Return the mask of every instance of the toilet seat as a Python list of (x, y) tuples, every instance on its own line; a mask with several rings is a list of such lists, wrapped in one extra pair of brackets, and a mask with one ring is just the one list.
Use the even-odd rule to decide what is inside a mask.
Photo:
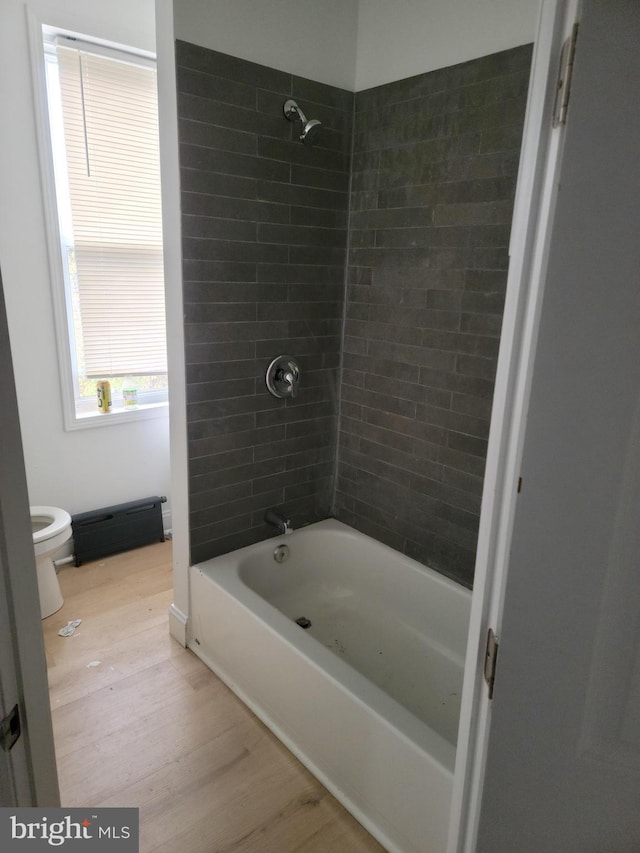
[(71, 523), (71, 518), (70, 514), (61, 508), (48, 506), (31, 506), (30, 508), (34, 545), (38, 545), (44, 541), (51, 539), (64, 531)]

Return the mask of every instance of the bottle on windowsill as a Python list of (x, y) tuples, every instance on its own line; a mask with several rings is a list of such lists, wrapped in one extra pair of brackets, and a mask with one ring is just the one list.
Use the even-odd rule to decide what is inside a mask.
[(131, 377), (126, 377), (123, 383), (122, 390), (123, 406), (125, 410), (135, 409), (138, 405), (138, 390), (135, 382)]

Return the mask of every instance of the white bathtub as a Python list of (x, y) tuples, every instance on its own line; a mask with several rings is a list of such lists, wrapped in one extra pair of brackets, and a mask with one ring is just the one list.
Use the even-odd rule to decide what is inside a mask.
[[(272, 730), (312, 772), (389, 851), (443, 853), (446, 843), (471, 592), (420, 564), (332, 519), (191, 567), (190, 647)], [(282, 544), (290, 549), (287, 560), (278, 564), (273, 549)], [(293, 621), (303, 616), (312, 623), (306, 630)]]

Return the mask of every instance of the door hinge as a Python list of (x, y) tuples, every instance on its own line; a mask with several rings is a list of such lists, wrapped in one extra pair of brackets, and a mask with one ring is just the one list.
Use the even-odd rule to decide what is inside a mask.
[(575, 23), (572, 30), (571, 34), (564, 43), (561, 51), (556, 93), (553, 112), (553, 127), (556, 128), (566, 124), (569, 99), (576, 44), (578, 32), (578, 23)]
[(17, 703), (10, 712), (0, 723), (0, 748), (7, 753), (14, 745), (20, 736), (21, 731), (19, 709)]
[(494, 632), (491, 628), (488, 630), (485, 654), (484, 671), (484, 677), (488, 687), (488, 698), (492, 700), (494, 687), (498, 648), (498, 643)]

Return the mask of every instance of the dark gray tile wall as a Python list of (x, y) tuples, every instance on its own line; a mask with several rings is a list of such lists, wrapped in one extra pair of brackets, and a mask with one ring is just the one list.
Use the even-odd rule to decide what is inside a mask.
[[(327, 516), (331, 512), (337, 431), (337, 395), (344, 293), (353, 94), (179, 41), (176, 46), (181, 176), (191, 554), (194, 563), (273, 535), (262, 520), (266, 507), (284, 506), (296, 526)], [(303, 372), (300, 393), (295, 400), (277, 400), (266, 391), (263, 374), (272, 358), (286, 352), (297, 358)], [(281, 110), (287, 97), (296, 97), (308, 118), (319, 118), (325, 127), (313, 148), (302, 144)]]
[(531, 56), (529, 45), (365, 91), (357, 94), (352, 180), (347, 310), (342, 381), (336, 515), (349, 524), (465, 584), (472, 584), (483, 476), (506, 279), (508, 245)]
[[(529, 45), (357, 94), (351, 196), (349, 190), (353, 94), (182, 42), (177, 42), (189, 455), (191, 558), (195, 563), (272, 535), (261, 519), (267, 506), (282, 506), (298, 526), (331, 514), (469, 586), (472, 582), (481, 493), (506, 277), (508, 241), (531, 55)], [(304, 384), (297, 400), (277, 401), (264, 389), (264, 371), (271, 358), (284, 351), (299, 358)], [(303, 146), (281, 112), (286, 97), (296, 97), (308, 116), (322, 119), (324, 132), (315, 146)], [(346, 262), (349, 271), (341, 381), (339, 372)], [(340, 431), (337, 472), (335, 464), (339, 393)], [(345, 253), (350, 204), (349, 257)]]

